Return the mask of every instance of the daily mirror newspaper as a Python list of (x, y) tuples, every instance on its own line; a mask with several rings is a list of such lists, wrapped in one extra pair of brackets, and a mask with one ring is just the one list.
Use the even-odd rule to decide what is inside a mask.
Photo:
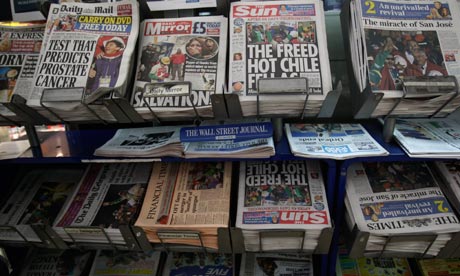
[(121, 95), (125, 95), (127, 83), (130, 75), (130, 70), (139, 28), (139, 14), (137, 1), (127, 0), (121, 2), (92, 4), (80, 3), (64, 3), (51, 5), (46, 27), (44, 41), (34, 79), (34, 86), (27, 105), (40, 106), (40, 99), (44, 88), (62, 88), (63, 97), (65, 97), (65, 88), (84, 88), (84, 102), (89, 103), (95, 100), (100, 96), (114, 89)]
[[(238, 94), (242, 103), (244, 115), (253, 115), (256, 106), (247, 107), (247, 102), (255, 102), (258, 89), (258, 80), (280, 78), (278, 89), (282, 92), (288, 78), (298, 78), (302, 77), (308, 79), (308, 92), (312, 100), (322, 100), (332, 88), (326, 38), (323, 5), (321, 1), (310, 0), (308, 1), (278, 1), (256, 2), (232, 2), (230, 22), (230, 46), (229, 91)], [(279, 97), (271, 96), (264, 96), (263, 101), (277, 101), (277, 105), (270, 108), (266, 112), (274, 112), (282, 107), (289, 114), (288, 104), (295, 105), (294, 103), (288, 103), (287, 93), (283, 97), (283, 103), (279, 102)], [(291, 95), (290, 100), (297, 101), (297, 105), (302, 104), (303, 97), (296, 95)]]
[[(151, 116), (151, 112), (147, 106), (146, 102), (157, 116), (164, 117), (187, 117), (195, 115), (193, 107), (197, 108), (200, 115), (212, 117), (211, 106), (211, 94), (222, 94), (226, 68), (227, 18), (220, 16), (212, 16), (208, 17), (200, 17), (173, 19), (152, 19), (146, 20), (142, 23), (134, 89), (132, 96), (132, 104), (143, 117)], [(171, 83), (172, 86), (164, 89), (161, 96), (144, 98), (142, 93), (146, 84), (159, 85), (163, 83)], [(157, 86), (146, 93), (160, 94)], [(184, 82), (191, 82), (191, 92), (187, 86), (183, 87)]]

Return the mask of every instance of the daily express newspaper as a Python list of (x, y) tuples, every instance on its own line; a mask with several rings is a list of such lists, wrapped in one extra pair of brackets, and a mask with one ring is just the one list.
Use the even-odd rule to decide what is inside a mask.
[(309, 93), (317, 96), (322, 100), (325, 94), (332, 89), (326, 39), (326, 33), (324, 19), (323, 2), (310, 0), (308, 1), (279, 1), (257, 2), (232, 2), (230, 24), (230, 46), (229, 91), (240, 95), (240, 100), (256, 100), (258, 79), (277, 78), (292, 78), (303, 77), (308, 78)]
[(391, 91), (401, 91), (401, 81), (407, 76), (438, 76), (455, 75), (458, 79), (460, 75), (460, 43), (458, 31), (460, 24), (460, 16), (458, 3), (453, 0), (434, 1), (430, 0), (404, 1), (374, 1), (360, 0), (356, 2), (359, 24), (363, 26), (356, 31), (361, 32), (365, 46), (364, 51), (359, 58), (367, 58), (367, 74), (372, 90), (386, 92), (385, 97), (400, 96), (402, 93), (391, 93)]
[(56, 221), (54, 227), (58, 228), (71, 226), (74, 227), (99, 226), (105, 228), (110, 233), (110, 229), (118, 229), (118, 225), (126, 225), (130, 223), (137, 211), (141, 206), (143, 197), (150, 175), (152, 164), (148, 163), (116, 163), (112, 164), (93, 164), (87, 169), (86, 173), (72, 197), (72, 201), (66, 206), (66, 210), (62, 214)]
[(27, 104), (33, 106), (39, 106), (43, 88), (63, 88), (63, 98), (65, 98), (65, 88), (85, 88), (84, 101), (88, 103), (94, 101), (102, 94), (106, 93), (114, 87), (122, 95), (124, 95), (129, 77), (135, 44), (138, 36), (139, 14), (137, 1), (126, 0), (121, 2), (92, 4), (80, 3), (64, 3), (51, 5), (46, 27), (44, 41), (34, 79), (34, 86)]
[[(132, 96), (132, 105), (142, 111), (149, 112), (144, 101), (142, 94), (145, 85), (150, 83), (157, 84), (172, 82), (179, 83), (163, 91), (163, 97), (148, 97), (147, 101), (154, 112), (160, 114), (167, 111), (170, 117), (181, 115), (178, 111), (193, 111), (193, 105), (198, 108), (210, 107), (211, 103), (210, 95), (223, 93), (223, 88), (226, 66), (227, 26), (227, 19), (221, 16), (213, 16), (209, 17), (200, 17), (173, 19), (153, 19), (142, 21), (139, 48), (134, 89)], [(191, 92), (179, 84), (185, 82), (191, 82)], [(184, 96), (177, 96), (186, 92), (191, 94)], [(159, 94), (154, 91), (148, 91), (154, 94)]]
[(150, 276), (157, 275), (157, 271), (160, 260), (160, 256), (161, 252), (157, 251), (140, 252), (126, 251), (102, 250), (98, 250), (91, 269), (90, 276), (111, 276), (124, 275), (128, 276), (132, 275), (143, 276)]
[(420, 162), (399, 162), (383, 163), (355, 163), (350, 166), (347, 175), (347, 195), (356, 224), (360, 230), (383, 235), (407, 233), (427, 232), (446, 233), (459, 231), (460, 227), (458, 219), (454, 213), (427, 164)]
[(295, 228), (322, 229), (330, 226), (330, 216), (325, 192), (324, 183), (318, 161), (279, 161), (275, 162), (261, 161), (246, 161), (240, 163), (240, 172), (237, 219), (236, 226), (245, 229), (259, 229), (263, 228), (272, 229)]
[(314, 276), (312, 255), (302, 254), (276, 253), (245, 253), (242, 258), (242, 263), (239, 275), (246, 276), (282, 275), (285, 276), (298, 276), (296, 275), (310, 276)]
[(300, 123), (298, 124), (286, 124), (285, 127), (287, 136), (291, 150), (296, 156), (315, 157), (325, 157), (339, 160), (349, 158), (361, 156), (380, 156), (389, 154), (383, 147), (378, 144), (360, 124), (308, 124)]

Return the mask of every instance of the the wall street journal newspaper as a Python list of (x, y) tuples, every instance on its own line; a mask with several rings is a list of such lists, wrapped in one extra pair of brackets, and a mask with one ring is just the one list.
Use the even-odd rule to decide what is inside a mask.
[[(132, 96), (132, 105), (145, 117), (151, 116), (142, 95), (145, 85), (151, 83), (157, 85), (164, 83), (176, 83), (191, 82), (191, 92), (187, 88), (175, 89), (180, 86), (173, 86), (163, 91), (163, 96), (146, 98), (149, 105), (156, 114), (161, 117), (186, 117), (194, 115), (193, 105), (197, 108), (200, 114), (204, 116), (212, 117), (210, 95), (223, 93), (222, 87), (224, 83), (226, 65), (227, 19), (221, 16), (214, 16), (210, 17), (200, 17), (173, 19), (154, 19), (146, 20), (142, 23), (134, 89)], [(160, 94), (154, 91), (148, 91), (154, 94)], [(184, 92), (190, 94), (184, 96)], [(182, 96), (177, 94), (182, 92)]]
[[(303, 77), (308, 79), (309, 92), (312, 96), (311, 100), (322, 100), (332, 88), (325, 30), (323, 3), (319, 1), (304, 1), (233, 2), (231, 8), (230, 31), (230, 46), (229, 91), (240, 95), (244, 114), (251, 115), (255, 112), (255, 105), (248, 106), (249, 102), (255, 102), (258, 89), (258, 83), (259, 79), (276, 78), (294, 78)], [(295, 106), (296, 110), (304, 106), (297, 107), (292, 101), (296, 101), (297, 106), (303, 104), (302, 97), (291, 95), (291, 103), (285, 94), (282, 104), (278, 101), (276, 106), (267, 107), (266, 113), (272, 113), (281, 108), (288, 115), (290, 107)], [(286, 86), (281, 79), (278, 85), (281, 93)], [(263, 101), (273, 101), (277, 97), (264, 96)]]
[(40, 98), (44, 88), (63, 88), (62, 92), (65, 96), (65, 88), (81, 87), (85, 89), (84, 101), (89, 103), (95, 100), (100, 96), (114, 88), (122, 95), (125, 94), (138, 33), (139, 18), (138, 5), (136, 1), (126, 0), (121, 2), (92, 4), (80, 3), (64, 3), (51, 5), (45, 32), (45, 37), (34, 79), (34, 87), (27, 103), (32, 106), (40, 106)]

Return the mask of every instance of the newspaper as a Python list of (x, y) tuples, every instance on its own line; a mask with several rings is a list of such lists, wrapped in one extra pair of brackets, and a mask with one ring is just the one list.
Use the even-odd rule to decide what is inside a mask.
[[(211, 94), (222, 94), (225, 75), (226, 63), (227, 29), (227, 19), (221, 16), (209, 16), (174, 19), (151, 19), (143, 21), (141, 28), (141, 34), (136, 71), (136, 79), (132, 96), (132, 104), (143, 117), (153, 116), (146, 104), (145, 100), (158, 117), (187, 117), (195, 115), (194, 106), (202, 116), (212, 117)], [(143, 95), (143, 91), (146, 84), (155, 85)], [(191, 92), (187, 83), (191, 83)], [(173, 6), (168, 0), (168, 5)]]
[(240, 166), (238, 208), (236, 226), (245, 229), (323, 229), (331, 225), (323, 178), (318, 161), (280, 161), (276, 162), (252, 161), (241, 161)]
[(456, 258), (445, 259), (438, 258), (434, 259), (417, 259), (417, 263), (418, 267), (423, 275), (436, 275), (451, 276), (458, 275), (460, 271), (459, 269), (460, 263), (460, 259)]
[(232, 254), (211, 253), (191, 252), (169, 252), (164, 269), (163, 276), (176, 276), (193, 275), (197, 276), (204, 275), (211, 275), (230, 276), (234, 275), (234, 268), (235, 264)]
[(320, 158), (319, 157), (336, 159), (341, 160), (349, 158), (364, 156), (381, 156), (390, 154), (383, 147), (379, 145), (360, 124), (308, 124), (300, 123), (298, 124), (285, 124), (286, 133), (292, 153), (296, 156)]
[(409, 262), (407, 258), (364, 258), (352, 259), (345, 255), (340, 255), (338, 260), (339, 264), (337, 267), (337, 275), (358, 276), (385, 275), (391, 275), (410, 276), (414, 275), (411, 270)]
[(347, 175), (347, 199), (351, 209), (349, 211), (352, 215), (359, 229), (374, 234), (388, 235), (395, 234), (411, 234), (424, 232), (435, 233), (446, 233), (460, 231), (460, 225), (457, 218), (440, 188), (430, 169), (425, 163), (413, 162), (395, 162), (393, 163), (355, 163), (349, 167)]
[[(56, 231), (68, 239), (63, 233), (63, 227), (80, 227), (84, 229), (88, 226), (95, 226), (104, 228), (114, 243), (124, 243), (118, 230), (118, 226), (130, 224), (141, 205), (142, 200), (149, 178), (152, 165), (148, 163), (114, 163), (112, 164), (91, 164), (72, 197), (72, 201), (66, 207), (65, 212), (63, 212), (54, 225)], [(78, 231), (75, 236), (79, 235), (87, 242), (101, 242), (100, 237), (92, 237), (93, 232)]]
[(460, 163), (458, 160), (452, 161), (437, 161), (434, 163), (443, 181), (440, 185), (447, 197), (450, 201), (453, 207), (458, 211), (460, 211)]
[(104, 94), (115, 91), (120, 95), (125, 95), (129, 80), (133, 55), (138, 34), (139, 16), (137, 1), (127, 0), (121, 2), (93, 4), (81, 3), (64, 3), (51, 5), (46, 27), (44, 41), (34, 79), (34, 85), (28, 100), (28, 105), (35, 107), (40, 106), (40, 99), (44, 88), (62, 88), (62, 100), (66, 99), (66, 89), (73, 88), (84, 88), (84, 102), (89, 103), (94, 101)]
[[(43, 21), (42, 23), (26, 23), (13, 25), (6, 23), (0, 24), (0, 103), (6, 103), (10, 102), (13, 94), (19, 95), (27, 99), (29, 94), (30, 88), (33, 83), (33, 76), (38, 59), (42, 43), (45, 25)], [(4, 116), (14, 116), (14, 114), (5, 107), (0, 104), (0, 113)]]
[(21, 22), (28, 21), (44, 20), (46, 19), (40, 11), (40, 6), (42, 1), (38, 0), (7, 0), (10, 1), (11, 10), (11, 14), (14, 22), (15, 21)]
[[(321, 1), (310, 0), (308, 1), (279, 1), (257, 2), (232, 2), (230, 16), (230, 57), (229, 80), (228, 87), (231, 92), (239, 95), (244, 115), (255, 115), (259, 80), (281, 78), (278, 82), (274, 83), (271, 92), (284, 92), (289, 89), (291, 82), (288, 78), (308, 78), (308, 84), (309, 102), (320, 101), (324, 100), (325, 96), (332, 88), (331, 78), (327, 48), (325, 24), (323, 5)], [(291, 95), (285, 92), (282, 98), (270, 95), (259, 99), (262, 103), (261, 114), (269, 113), (299, 114), (306, 97), (297, 94)]]
[(197, 0), (193, 1), (185, 0), (146, 0), (147, 4), (150, 10), (153, 11), (179, 10), (184, 9), (210, 8), (217, 6), (217, 0)]
[(458, 121), (453, 119), (421, 119), (403, 120), (397, 119), (395, 127), (394, 136), (398, 142), (410, 157), (419, 158), (460, 158), (460, 125)]
[(116, 276), (121, 275), (128, 276), (132, 275), (143, 276), (153, 276), (157, 275), (157, 270), (159, 265), (161, 252), (157, 251), (142, 252), (126, 251), (102, 250), (98, 250), (91, 269), (90, 276)]
[(14, 159), (19, 157), (23, 154), (30, 148), (30, 144), (28, 140), (17, 140), (19, 141), (14, 141), (0, 142), (0, 160), (10, 159)]
[(314, 276), (313, 267), (313, 260), (311, 255), (303, 254), (273, 253), (247, 253), (243, 255), (241, 267), (239, 276), (259, 276), (272, 275), (295, 276), (299, 275), (306, 276)]
[(363, 77), (356, 76), (358, 80), (362, 80), (360, 84), (360, 91), (364, 90), (366, 84), (365, 80), (367, 75), (372, 91), (377, 92), (384, 92), (384, 97), (401, 97), (402, 93), (401, 80), (408, 76), (440, 76), (453, 75), (460, 78), (459, 54), (460, 44), (458, 33), (458, 29), (460, 25), (460, 15), (458, 3), (453, 0), (436, 1), (428, 0), (406, 1), (369, 1), (361, 0), (356, 1), (352, 16), (356, 22), (354, 22), (356, 28), (353, 34), (357, 42), (352, 47), (352, 51), (361, 50), (361, 45), (364, 45), (363, 52), (354, 53), (358, 58), (354, 60), (360, 71), (364, 72)]
[(98, 156), (117, 157), (145, 157), (168, 156), (182, 157), (184, 147), (180, 142), (180, 127), (170, 126), (164, 127), (132, 128), (128, 129), (118, 129), (113, 138), (112, 138), (103, 145), (95, 150), (94, 155)]

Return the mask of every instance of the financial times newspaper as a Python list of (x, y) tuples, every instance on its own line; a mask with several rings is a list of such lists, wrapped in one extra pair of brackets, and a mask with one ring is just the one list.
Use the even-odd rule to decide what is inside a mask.
[[(314, 99), (324, 99), (325, 94), (332, 89), (325, 31), (323, 3), (319, 1), (278, 1), (256, 2), (233, 2), (231, 8), (230, 29), (230, 46), (229, 91), (240, 95), (240, 101), (255, 101), (258, 87), (258, 80), (270, 78), (293, 78), (304, 77), (308, 79), (309, 92)], [(279, 90), (284, 88), (281, 80)], [(268, 96), (263, 98), (269, 100)]]
[(34, 86), (28, 101), (29, 105), (38, 106), (42, 92), (44, 88), (63, 88), (63, 97), (65, 97), (65, 89), (80, 87), (85, 89), (84, 101), (88, 103), (93, 101), (103, 94), (108, 93), (113, 88), (124, 96), (129, 76), (136, 41), (138, 33), (139, 18), (138, 5), (136, 1), (126, 0), (121, 2), (92, 4), (80, 3), (64, 3), (51, 5), (46, 27), (44, 41), (34, 79)]
[[(140, 113), (149, 111), (144, 100), (142, 93), (146, 84), (177, 83), (179, 84), (165, 91), (162, 97), (150, 97), (145, 99), (154, 112), (159, 115), (167, 113), (166, 117), (180, 116), (182, 111), (193, 112), (193, 105), (199, 109), (206, 107), (210, 108), (212, 94), (222, 94), (225, 75), (226, 62), (227, 28), (227, 19), (221, 16), (200, 17), (173, 19), (154, 19), (146, 20), (142, 23), (141, 28), (139, 48), (134, 89), (132, 96), (132, 105), (137, 108)], [(184, 82), (191, 82), (191, 92), (186, 88), (180, 89), (180, 84)], [(191, 94), (181, 96), (177, 93), (184, 92)]]
[(295, 228), (322, 229), (330, 226), (330, 219), (322, 175), (318, 161), (281, 161), (277, 162), (247, 161), (240, 163), (240, 175), (239, 184), (238, 207), (236, 226), (245, 229), (276, 229)]
[(307, 124), (302, 123), (298, 124), (285, 124), (286, 132), (291, 150), (295, 156), (316, 157), (325, 157), (339, 160), (349, 158), (361, 156), (375, 156), (388, 155), (388, 152), (374, 140), (360, 124)]
[(458, 32), (460, 16), (458, 3), (453, 0), (434, 1), (430, 0), (406, 1), (370, 1), (360, 0), (355, 3), (356, 12), (355, 33), (351, 35), (356, 37), (357, 47), (353, 47), (352, 51), (361, 50), (360, 45), (364, 45), (363, 52), (355, 52), (356, 59), (364, 63), (360, 66), (361, 92), (364, 88), (367, 75), (372, 90), (385, 92), (385, 97), (401, 96), (401, 81), (407, 76), (440, 76), (453, 75), (460, 78), (460, 66), (458, 61), (460, 57), (460, 42)]
[(355, 222), (360, 230), (375, 234), (388, 235), (393, 234), (425, 232), (446, 233), (460, 231), (459, 221), (442, 192), (430, 169), (425, 163), (417, 162), (404, 162), (383, 163), (356, 163), (350, 166), (347, 175), (347, 196)]

